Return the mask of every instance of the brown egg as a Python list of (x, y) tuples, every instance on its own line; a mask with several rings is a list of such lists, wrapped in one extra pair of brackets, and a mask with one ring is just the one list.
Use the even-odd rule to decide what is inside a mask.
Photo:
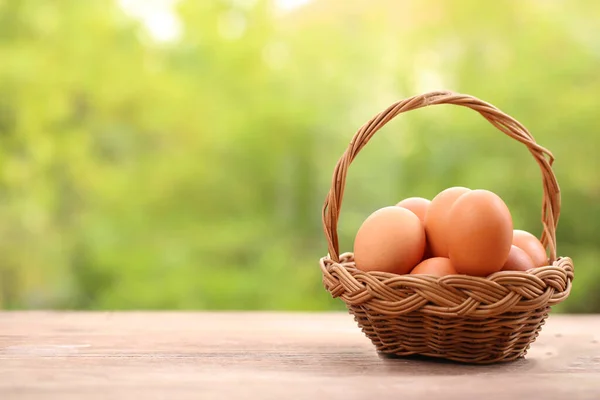
[(412, 197), (403, 200), (395, 205), (397, 206), (405, 208), (409, 210), (419, 217), (422, 223), (424, 223), (426, 213), (431, 201), (427, 199), (419, 197)]
[(411, 272), (411, 274), (426, 274), (441, 277), (443, 276), (457, 274), (457, 272), (448, 258), (439, 257), (435, 257), (423, 261), (414, 268)]
[(535, 268), (535, 264), (529, 255), (523, 250), (516, 246), (512, 245), (507, 260), (502, 268), (503, 271), (526, 271), (530, 269)]
[(391, 206), (377, 210), (364, 221), (357, 233), (354, 245), (354, 256), (357, 268), (364, 271), (377, 271), (390, 272), (398, 274), (406, 274), (419, 263), (423, 256), (425, 245), (425, 234), (423, 226), (418, 217), (414, 213), (404, 208)]
[(452, 187), (440, 192), (431, 202), (428, 208), (425, 218), (425, 228), (430, 251), (433, 256), (440, 257), (448, 257), (448, 234), (446, 226), (450, 209), (456, 200), (462, 195), (470, 191), (470, 189), (462, 187)]
[(449, 257), (456, 270), (460, 273), (475, 276), (485, 276), (501, 270), (508, 258), (512, 242), (513, 227), (512, 218), (508, 208), (499, 196), (487, 190), (474, 190), (462, 195), (454, 204), (450, 210), (448, 221), (448, 241)]
[(532, 234), (526, 231), (520, 230), (514, 230), (513, 235), (513, 239), (512, 244), (522, 249), (530, 256), (534, 263), (535, 267), (547, 266), (549, 263), (546, 251), (540, 241)]

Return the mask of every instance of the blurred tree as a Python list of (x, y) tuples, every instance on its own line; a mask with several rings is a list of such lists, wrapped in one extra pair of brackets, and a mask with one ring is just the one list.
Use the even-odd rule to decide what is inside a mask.
[[(0, 2), (0, 308), (53, 307), (91, 309), (168, 308), (317, 309), (342, 308), (321, 287), (318, 259), (327, 252), (319, 215), (335, 163), (353, 134), (368, 119), (395, 100), (428, 90), (444, 88), (469, 93), (491, 102), (524, 123), (540, 143), (554, 151), (564, 207), (559, 226), (559, 253), (574, 257), (577, 271), (574, 292), (562, 311), (600, 312), (599, 274), (593, 266), (600, 254), (595, 242), (600, 225), (596, 122), (599, 53), (598, 24), (600, 8), (594, 1), (525, 2), (504, 0), (482, 6), (477, 0), (353, 1), (320, 0), (284, 14), (271, 1), (179, 0), (174, 14), (181, 25), (181, 36), (162, 43), (116, 2), (65, 0), (59, 4), (34, 0)], [(445, 106), (411, 112), (392, 121), (366, 147), (350, 169), (340, 224), (342, 251), (351, 250), (353, 235), (361, 222), (372, 210), (414, 195), (430, 197), (450, 185), (491, 188), (508, 202), (518, 227), (540, 234), (541, 178), (534, 161), (522, 145), (504, 136), (472, 111)]]

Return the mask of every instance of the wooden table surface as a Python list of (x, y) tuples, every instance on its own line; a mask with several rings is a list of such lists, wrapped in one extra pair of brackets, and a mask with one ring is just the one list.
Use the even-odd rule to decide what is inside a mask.
[(351, 316), (343, 313), (114, 313), (0, 312), (0, 399), (103, 399), (107, 398), (140, 399), (383, 399), (523, 399), (600, 399), (600, 317), (552, 315), (525, 359), (508, 364), (485, 366), (471, 366), (452, 363), (380, 357), (355, 324)]

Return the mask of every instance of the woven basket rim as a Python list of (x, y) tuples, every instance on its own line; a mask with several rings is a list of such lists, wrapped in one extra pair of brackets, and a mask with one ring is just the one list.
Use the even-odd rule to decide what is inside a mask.
[(418, 312), (425, 314), (449, 317), (487, 318), (513, 312), (525, 312), (558, 304), (565, 300), (570, 294), (574, 272), (572, 260), (568, 257), (560, 257), (551, 265), (534, 268), (527, 271), (500, 271), (485, 277), (479, 277), (460, 274), (437, 277), (430, 275), (402, 275), (386, 272), (371, 271), (367, 272), (357, 269), (353, 263), (353, 253), (343, 253), (340, 262), (335, 262), (328, 256), (321, 258), (320, 263), (324, 284), (333, 297), (339, 297), (349, 306), (366, 306), (377, 314), (395, 316)]

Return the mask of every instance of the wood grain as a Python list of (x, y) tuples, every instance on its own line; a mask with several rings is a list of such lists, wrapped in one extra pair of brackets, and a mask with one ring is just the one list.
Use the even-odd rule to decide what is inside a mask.
[(423, 398), (458, 399), (600, 399), (600, 317), (552, 315), (526, 359), (507, 364), (487, 366), (472, 366), (418, 359), (391, 359), (379, 356), (349, 315), (340, 313), (136, 313), (0, 312), (0, 399), (103, 399), (107, 398), (182, 399), (395, 399)]

